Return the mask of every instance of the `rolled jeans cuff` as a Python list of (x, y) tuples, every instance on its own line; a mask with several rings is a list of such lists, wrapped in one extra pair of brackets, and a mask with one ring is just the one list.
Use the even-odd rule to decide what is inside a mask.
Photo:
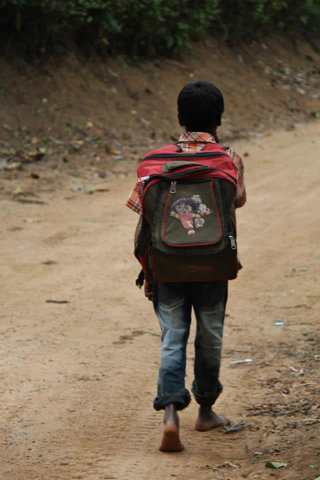
[(153, 403), (154, 409), (158, 411), (165, 408), (165, 406), (171, 403), (175, 404), (176, 410), (182, 410), (188, 406), (191, 401), (191, 397), (189, 391), (184, 388), (176, 392), (168, 393), (155, 398)]
[(194, 387), (192, 387), (192, 392), (197, 403), (202, 406), (207, 406), (209, 407), (213, 405), (216, 401), (220, 395), (222, 391), (222, 386), (219, 381), (219, 385), (216, 393), (213, 393), (207, 392), (203, 394), (200, 394), (195, 391)]

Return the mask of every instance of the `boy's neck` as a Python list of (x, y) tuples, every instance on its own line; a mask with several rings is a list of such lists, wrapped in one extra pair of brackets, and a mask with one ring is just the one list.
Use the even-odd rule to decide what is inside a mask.
[(191, 132), (195, 131), (197, 132), (206, 133), (210, 134), (210, 135), (215, 137), (216, 135), (216, 128), (209, 128), (197, 130), (190, 129), (186, 127), (185, 130), (187, 132)]

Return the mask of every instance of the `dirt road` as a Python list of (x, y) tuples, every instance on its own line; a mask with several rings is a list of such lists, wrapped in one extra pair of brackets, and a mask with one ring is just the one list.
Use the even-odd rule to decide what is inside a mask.
[[(7, 197), (0, 201), (1, 294), (1, 403), (0, 478), (4, 480), (55, 480), (84, 479), (155, 480), (264, 479), (274, 476), (280, 479), (311, 480), (320, 475), (320, 466), (319, 331), (319, 179), (320, 124), (316, 123), (233, 145), (245, 157), (248, 204), (238, 214), (240, 257), (245, 267), (237, 280), (231, 283), (225, 330), (222, 375), (224, 392), (217, 404), (217, 411), (237, 422), (238, 430), (228, 434), (217, 431), (200, 433), (193, 430), (197, 408), (194, 400), (181, 417), (181, 434), (186, 450), (179, 454), (163, 454), (157, 449), (161, 435), (162, 416), (152, 409), (160, 347), (159, 328), (151, 307), (134, 284), (139, 267), (132, 255), (132, 236), (137, 217), (123, 205), (134, 180), (134, 174), (109, 176), (103, 185), (110, 191), (91, 194), (71, 191), (72, 179), (66, 177), (56, 190), (40, 193), (41, 204), (19, 203)], [(187, 385), (192, 384), (192, 334), (190, 340)], [(289, 464), (277, 470), (265, 467), (267, 460)], [(252, 358), (252, 363), (232, 366), (230, 361)], [(47, 300), (64, 301), (69, 303), (52, 303)]]

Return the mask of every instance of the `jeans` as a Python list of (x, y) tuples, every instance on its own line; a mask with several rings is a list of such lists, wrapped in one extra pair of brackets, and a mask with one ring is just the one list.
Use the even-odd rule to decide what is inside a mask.
[(177, 410), (182, 410), (191, 402), (190, 392), (185, 387), (186, 351), (191, 321), (191, 312), (193, 307), (197, 323), (196, 328), (195, 345), (194, 379), (192, 385), (192, 391), (198, 404), (205, 406), (213, 405), (222, 391), (222, 385), (219, 380), (223, 327), (228, 291), (228, 281), (222, 281), (210, 282), (163, 283), (154, 285), (153, 292), (153, 300), (154, 308), (160, 324), (162, 334), (161, 357), (158, 380), (158, 389), (157, 396), (154, 400), (154, 406), (156, 410), (164, 409), (167, 404), (174, 403)]

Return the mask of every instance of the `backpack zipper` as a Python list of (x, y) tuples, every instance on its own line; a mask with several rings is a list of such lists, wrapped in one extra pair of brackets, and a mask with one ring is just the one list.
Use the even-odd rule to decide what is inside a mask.
[(188, 170), (183, 172), (167, 175), (162, 173), (154, 174), (149, 175), (138, 178), (138, 183), (143, 182), (147, 182), (156, 178), (159, 178), (165, 180), (170, 180), (173, 178), (177, 178), (199, 172), (211, 170), (220, 170), (218, 169), (206, 167), (201, 167), (192, 170)]
[(138, 183), (143, 183), (143, 186), (148, 181), (158, 178), (165, 180), (167, 179), (170, 180), (184, 176), (205, 171), (218, 171), (223, 173), (229, 177), (236, 183), (237, 183), (237, 179), (228, 173), (221, 169), (210, 167), (200, 167), (202, 168), (197, 168), (192, 170), (188, 170), (183, 172), (178, 173), (169, 175), (161, 174), (155, 174), (142, 177), (138, 178)]
[(171, 158), (186, 158), (203, 157), (213, 157), (224, 156), (228, 157), (230, 156), (226, 153), (222, 152), (201, 152), (191, 153), (187, 153), (183, 152), (185, 153), (175, 153), (157, 154), (153, 154), (146, 157), (141, 161), (141, 163), (146, 160), (152, 159)]
[(233, 235), (229, 235), (229, 236), (231, 247), (232, 250), (236, 250), (237, 249), (235, 237)]
[(171, 182), (170, 190), (170, 194), (175, 194), (176, 192), (176, 185), (177, 181), (173, 180)]

